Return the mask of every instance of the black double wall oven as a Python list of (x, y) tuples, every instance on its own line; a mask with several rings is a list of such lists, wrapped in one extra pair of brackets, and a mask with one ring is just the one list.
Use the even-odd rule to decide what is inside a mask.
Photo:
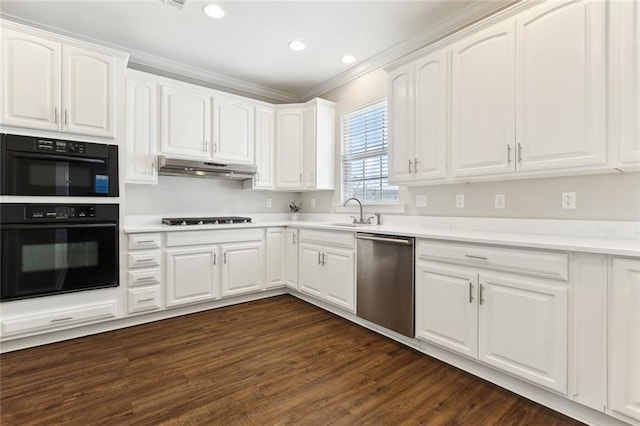
[[(117, 146), (93, 143), (1, 134), (0, 139), (1, 166), (0, 183), (1, 195), (12, 195), (0, 207), (0, 302), (86, 290), (119, 286), (119, 204), (77, 202), (75, 197), (118, 197), (118, 155)], [(37, 196), (59, 196), (60, 202), (37, 202)]]

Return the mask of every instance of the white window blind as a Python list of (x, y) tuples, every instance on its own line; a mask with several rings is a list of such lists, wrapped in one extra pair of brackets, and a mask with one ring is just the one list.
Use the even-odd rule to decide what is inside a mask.
[(376, 104), (342, 116), (341, 121), (343, 180), (343, 200), (354, 196), (362, 201), (375, 202), (394, 202), (398, 200), (398, 186), (389, 186), (388, 177), (388, 141), (387, 118), (387, 102), (385, 101)]

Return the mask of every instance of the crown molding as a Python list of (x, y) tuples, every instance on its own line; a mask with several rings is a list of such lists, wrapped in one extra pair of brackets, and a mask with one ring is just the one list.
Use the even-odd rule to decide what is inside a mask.
[(188, 79), (197, 80), (196, 84), (209, 83), (205, 86), (245, 96), (256, 97), (266, 101), (280, 103), (297, 102), (301, 99), (294, 94), (267, 87), (218, 73), (187, 65), (168, 59), (138, 51), (126, 47), (96, 39), (79, 34), (18, 17), (0, 11), (0, 18), (15, 23), (51, 33), (55, 35), (77, 40), (99, 46), (128, 53), (131, 68), (150, 72), (161, 75), (171, 73), (173, 78), (187, 77), (186, 82), (195, 82)]
[(408, 39), (368, 59), (356, 66), (332, 78), (325, 81), (300, 97), (302, 101), (319, 96), (375, 70), (385, 67), (405, 56), (422, 49), (433, 43), (477, 22), (498, 11), (519, 2), (521, 0), (496, 0), (494, 1), (477, 1), (443, 20), (431, 26), (423, 33), (418, 36)]

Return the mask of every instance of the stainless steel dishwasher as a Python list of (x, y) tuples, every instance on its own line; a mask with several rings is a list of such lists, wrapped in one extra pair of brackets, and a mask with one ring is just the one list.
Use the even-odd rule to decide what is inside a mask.
[(357, 233), (357, 305), (356, 310), (357, 316), (409, 337), (414, 337), (414, 250), (415, 240), (411, 237), (407, 237), (361, 233)]

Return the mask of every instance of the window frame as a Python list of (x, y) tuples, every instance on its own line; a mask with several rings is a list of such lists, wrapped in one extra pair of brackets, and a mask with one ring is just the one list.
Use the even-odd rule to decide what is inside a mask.
[[(356, 107), (339, 114), (339, 131), (340, 155), (339, 159), (340, 165), (340, 202), (343, 204), (347, 197), (345, 174), (345, 166), (346, 160), (344, 133), (344, 117), (373, 108), (380, 104), (385, 103), (387, 116), (387, 124), (386, 128), (388, 133), (388, 115), (389, 107), (387, 98), (383, 98)], [(388, 185), (396, 188), (396, 199), (387, 201), (381, 200), (362, 200), (359, 198), (363, 205), (377, 206), (397, 206), (401, 205), (400, 200), (400, 187), (396, 185)], [(387, 138), (387, 149), (386, 153), (388, 159), (389, 157), (389, 141)], [(387, 175), (389, 171), (388, 169), (389, 165), (387, 165)]]

